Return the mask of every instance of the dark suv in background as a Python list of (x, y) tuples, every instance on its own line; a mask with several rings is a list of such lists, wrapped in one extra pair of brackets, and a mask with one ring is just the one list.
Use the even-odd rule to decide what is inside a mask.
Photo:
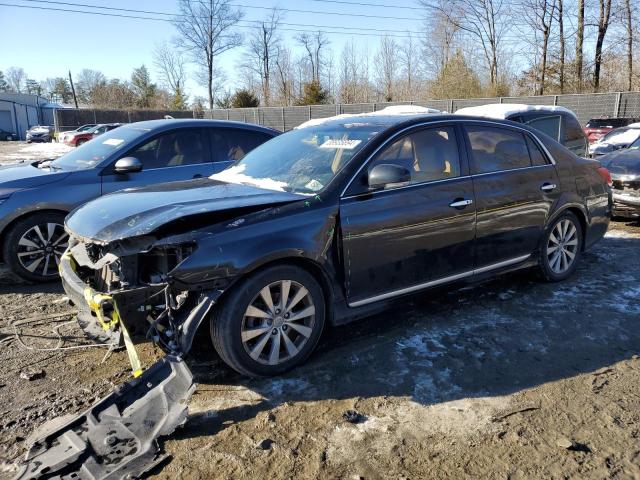
[[(67, 246), (68, 237), (63, 226), (65, 216), (74, 208), (94, 198), (123, 189), (210, 176), (221, 171), (259, 145), (276, 136), (280, 132), (259, 126), (225, 121), (172, 119), (140, 122), (121, 126), (94, 139), (53, 161), (26, 162), (0, 167), (0, 239), (2, 259), (16, 275), (31, 281), (43, 281), (58, 278), (58, 260)], [(96, 217), (106, 218), (111, 212), (95, 211)]]
[(468, 115), (489, 118), (510, 120), (530, 126), (546, 134), (563, 145), (576, 155), (583, 157), (588, 155), (588, 141), (575, 113), (568, 109), (560, 106), (532, 105), (502, 103), (463, 108), (456, 111), (456, 115)]

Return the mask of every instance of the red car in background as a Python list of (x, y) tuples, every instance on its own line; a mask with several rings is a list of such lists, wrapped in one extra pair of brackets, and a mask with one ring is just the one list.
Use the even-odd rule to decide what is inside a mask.
[(77, 147), (98, 136), (106, 132), (114, 129), (123, 124), (119, 123), (111, 123), (109, 124), (99, 124), (85, 131), (71, 132), (72, 134), (67, 133), (64, 137), (63, 142), (67, 145)]
[(601, 118), (595, 118), (588, 121), (583, 130), (587, 137), (590, 144), (599, 140), (614, 129), (627, 126), (633, 123), (640, 122), (639, 118), (626, 117), (624, 118), (611, 118), (603, 117)]

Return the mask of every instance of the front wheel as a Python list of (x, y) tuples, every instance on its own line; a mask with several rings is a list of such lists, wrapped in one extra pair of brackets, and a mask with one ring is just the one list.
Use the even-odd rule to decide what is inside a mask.
[(268, 268), (249, 277), (234, 287), (229, 294), (214, 311), (211, 321), (211, 335), (214, 347), (225, 363), (240, 373), (251, 376), (267, 376), (281, 374), (306, 360), (319, 341), (325, 322), (325, 303), (322, 289), (313, 276), (301, 268), (287, 265)]
[(31, 215), (17, 222), (8, 232), (4, 240), (3, 251), (3, 257), (12, 272), (25, 280), (33, 282), (44, 282), (58, 279), (58, 265), (60, 256), (64, 253), (68, 243), (68, 235), (64, 229), (64, 214), (43, 212)]
[(581, 254), (583, 238), (583, 234), (581, 225), (575, 214), (568, 212), (561, 215), (548, 227), (542, 241), (540, 257), (540, 270), (545, 280), (553, 282), (561, 281), (572, 275), (577, 267), (578, 262)]

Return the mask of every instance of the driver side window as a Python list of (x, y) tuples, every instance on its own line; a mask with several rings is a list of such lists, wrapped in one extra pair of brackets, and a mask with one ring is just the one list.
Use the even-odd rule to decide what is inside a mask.
[(393, 164), (403, 167), (409, 171), (411, 176), (410, 184), (422, 183), (456, 177), (460, 176), (460, 161), (454, 127), (440, 127), (421, 130), (405, 136), (397, 140), (378, 154), (369, 165), (368, 171), (380, 164)]
[(201, 130), (199, 129), (185, 129), (167, 133), (150, 140), (134, 150), (127, 155), (141, 160), (144, 170), (151, 169), (173, 167), (205, 163), (210, 161)]

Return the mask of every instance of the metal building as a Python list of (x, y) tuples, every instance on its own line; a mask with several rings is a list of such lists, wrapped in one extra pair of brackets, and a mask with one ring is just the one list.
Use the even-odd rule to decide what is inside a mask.
[(21, 140), (25, 140), (26, 132), (30, 127), (37, 125), (54, 125), (54, 110), (62, 107), (57, 104), (51, 103), (45, 98), (35, 95), (15, 93), (0, 92), (0, 129), (16, 134)]

